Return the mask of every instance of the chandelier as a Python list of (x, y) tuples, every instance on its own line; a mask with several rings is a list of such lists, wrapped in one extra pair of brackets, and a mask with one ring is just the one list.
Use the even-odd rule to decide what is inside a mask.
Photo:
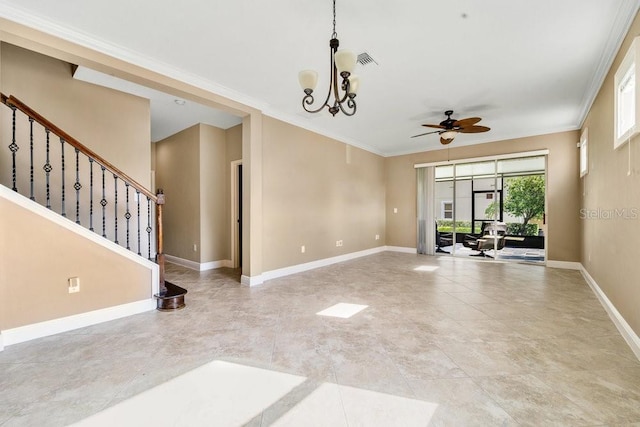
[[(348, 116), (353, 116), (356, 111), (356, 106), (355, 99), (359, 84), (359, 80), (358, 76), (351, 74), (356, 63), (356, 56), (353, 52), (346, 50), (338, 50), (339, 44), (336, 31), (336, 11), (335, 0), (333, 0), (333, 33), (329, 44), (330, 46), (331, 78), (328, 93), (324, 103), (315, 109), (311, 106), (314, 102), (313, 92), (317, 83), (318, 75), (316, 71), (312, 70), (304, 70), (299, 72), (299, 82), (305, 94), (302, 100), (302, 105), (305, 111), (312, 113), (316, 113), (327, 107), (330, 113), (334, 116), (340, 111)], [(331, 104), (330, 100), (332, 93), (334, 98)], [(340, 77), (342, 82), (337, 82)]]

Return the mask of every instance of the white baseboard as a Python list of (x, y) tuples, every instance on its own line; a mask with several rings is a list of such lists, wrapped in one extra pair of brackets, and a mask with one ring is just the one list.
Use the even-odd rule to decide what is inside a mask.
[(386, 251), (386, 246), (381, 246), (374, 248), (342, 255), (334, 257), (322, 259), (306, 263), (269, 271), (262, 273), (263, 281), (286, 276), (338, 263), (378, 253)]
[(582, 270), (583, 268), (581, 263), (579, 262), (557, 261), (551, 260), (547, 260), (546, 262), (546, 266), (551, 268), (555, 268), (575, 270)]
[(156, 309), (156, 300), (153, 298), (120, 305), (65, 317), (19, 327), (2, 331), (0, 335), (0, 350), (7, 346), (64, 332), (112, 320)]
[(390, 246), (385, 246), (385, 250), (387, 251), (405, 253), (417, 254), (417, 248), (406, 247)]
[(169, 262), (194, 270), (199, 271), (205, 271), (218, 268), (225, 267), (232, 267), (232, 260), (223, 260), (215, 261), (204, 263), (200, 263), (170, 255), (165, 254), (165, 259)]
[(607, 312), (615, 325), (637, 358), (640, 359), (640, 337), (637, 335), (608, 298), (582, 264), (580, 264), (580, 270), (583, 276), (596, 295)]
[(230, 260), (218, 260), (200, 264), (200, 271), (204, 271), (214, 269), (225, 267), (232, 268), (233, 266), (232, 261)]
[(241, 275), (241, 284), (245, 285), (250, 286), (250, 287), (259, 285), (264, 283), (264, 279), (262, 275), (251, 276)]

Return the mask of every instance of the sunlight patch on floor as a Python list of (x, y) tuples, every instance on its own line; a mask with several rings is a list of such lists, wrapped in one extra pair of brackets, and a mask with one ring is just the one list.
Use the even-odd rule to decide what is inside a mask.
[(272, 425), (277, 427), (294, 426), (307, 426), (311, 425), (322, 426), (400, 426), (406, 427), (427, 425), (438, 407), (435, 403), (428, 402), (330, 383), (324, 383), (280, 418)]
[[(213, 361), (102, 411), (73, 425), (75, 427), (127, 427), (152, 425), (156, 427), (183, 426), (195, 427), (206, 426), (243, 426), (285, 397), (289, 400), (295, 395), (294, 389), (306, 381), (305, 377), (221, 361)], [(436, 403), (428, 402), (331, 383), (322, 383), (309, 394), (303, 395), (271, 425), (282, 427), (287, 426), (401, 426), (406, 427), (427, 425), (438, 407)]]
[(345, 318), (349, 318), (363, 310), (368, 307), (368, 305), (364, 305), (345, 303), (339, 303), (335, 305), (328, 308), (317, 313), (317, 315), (333, 317)]
[(436, 266), (429, 266), (423, 265), (425, 266), (420, 266), (414, 269), (414, 271), (422, 271), (431, 272), (435, 271), (440, 267)]
[(307, 379), (304, 377), (220, 361), (213, 361), (96, 414), (74, 425), (78, 427), (148, 426), (240, 426), (246, 423), (276, 402)]

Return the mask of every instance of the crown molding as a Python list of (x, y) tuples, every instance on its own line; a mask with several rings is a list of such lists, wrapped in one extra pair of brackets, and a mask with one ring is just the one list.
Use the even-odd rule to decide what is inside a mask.
[(578, 128), (582, 128), (585, 120), (595, 101), (597, 95), (601, 88), (623, 42), (640, 8), (640, 0), (625, 1), (621, 1), (614, 25), (612, 27), (600, 60), (588, 87), (584, 95), (581, 110), (577, 120)]
[(65, 26), (31, 13), (4, 0), (0, 0), (0, 17), (75, 44), (142, 68), (213, 93), (258, 110), (263, 110), (267, 108), (268, 104), (260, 100), (179, 68), (143, 54), (89, 35), (77, 29)]

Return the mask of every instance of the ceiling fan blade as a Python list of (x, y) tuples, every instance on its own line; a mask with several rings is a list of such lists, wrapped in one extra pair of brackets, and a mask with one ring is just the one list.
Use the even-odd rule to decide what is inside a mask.
[(439, 124), (422, 124), (422, 126), (427, 127), (442, 129), (447, 129), (447, 127), (443, 125)]
[(453, 141), (453, 138), (449, 139), (447, 139), (440, 137), (440, 143), (443, 145), (447, 145)]
[(431, 134), (435, 133), (439, 133), (442, 131), (431, 131), (433, 132), (429, 132), (416, 135), (410, 137), (413, 138), (418, 137)]
[(488, 127), (483, 126), (475, 125), (477, 126), (472, 126), (459, 129), (457, 131), (461, 133), (480, 133), (489, 131), (491, 129)]
[(470, 118), (463, 119), (459, 120), (456, 120), (453, 124), (454, 127), (466, 127), (474, 125), (483, 119), (476, 117), (472, 117)]

